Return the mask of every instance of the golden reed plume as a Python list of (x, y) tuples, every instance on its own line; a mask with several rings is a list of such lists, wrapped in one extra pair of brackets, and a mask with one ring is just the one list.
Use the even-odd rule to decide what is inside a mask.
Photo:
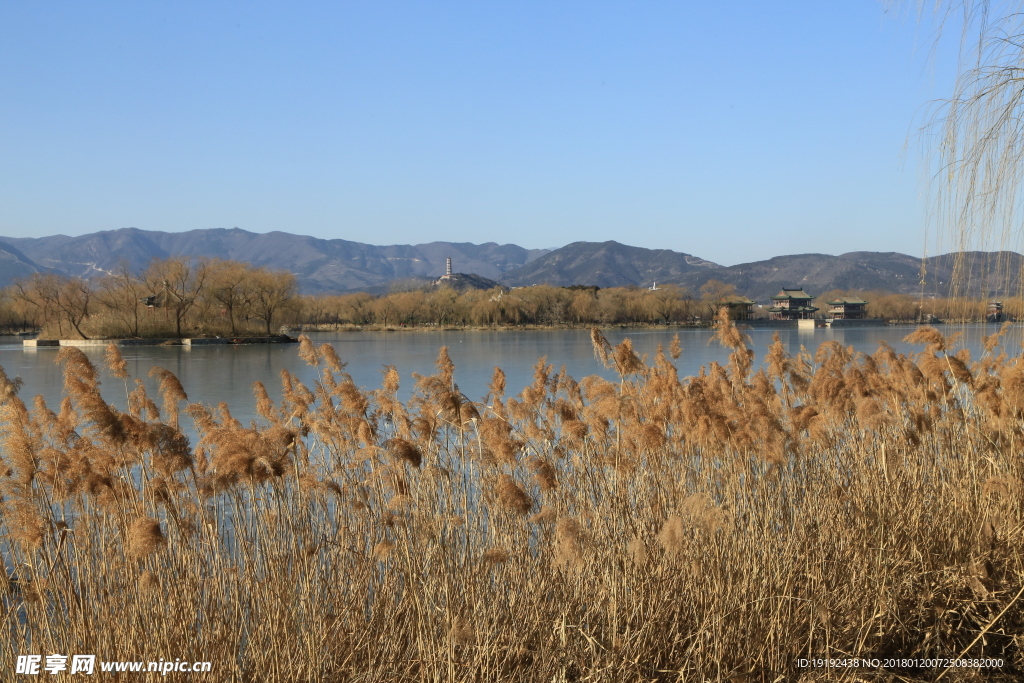
[(934, 328), (921, 328), (906, 339), (922, 350), (907, 356), (884, 344), (869, 355), (832, 343), (791, 356), (777, 335), (760, 361), (727, 316), (719, 316), (715, 335), (731, 356), (691, 377), (678, 376), (679, 338), (647, 360), (627, 341), (613, 346), (594, 329), (594, 354), (617, 378), (573, 378), (541, 358), (528, 388), (508, 396), (504, 373), (495, 368), (485, 401), (473, 401), (459, 390), (453, 360), (442, 348), (433, 375), (417, 376), (410, 399), (401, 400), (398, 369), (384, 367), (380, 390), (357, 387), (333, 348), (303, 340), (299, 352), (313, 370), (310, 384), (282, 371), (280, 401), (261, 382), (253, 385), (256, 420), (244, 426), (228, 406), (191, 403), (175, 375), (155, 367), (161, 406), (152, 400), (115, 348), (107, 350), (105, 365), (127, 390), (124, 411), (103, 398), (97, 370), (81, 350), (61, 349), (65, 394), (58, 408), (19, 399), (19, 383), (0, 371), (0, 521), (8, 634), (15, 652), (83, 652), (148, 659), (200, 653), (233, 680), (322, 680), (797, 680), (808, 673), (796, 661), (821, 657), (997, 658), (1011, 678), (1024, 669), (1016, 626), (1023, 618), (1024, 556), (1024, 361), (1003, 351), (1008, 329), (987, 338), (977, 360)]

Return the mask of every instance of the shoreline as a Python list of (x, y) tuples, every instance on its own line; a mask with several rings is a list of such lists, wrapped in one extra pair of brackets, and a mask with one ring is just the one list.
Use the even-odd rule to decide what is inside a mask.
[[(330, 324), (282, 326), (282, 334), (259, 337), (129, 338), (79, 339), (53, 339), (23, 338), (22, 345), (28, 348), (42, 348), (66, 346), (88, 347), (113, 345), (122, 346), (192, 346), (297, 343), (298, 339), (293, 336), (306, 333), (343, 332), (502, 332), (588, 330), (595, 328), (603, 330), (662, 330), (713, 329), (713, 322), (647, 323), (642, 322), (605, 324), (585, 323), (528, 324), (516, 325), (430, 325)], [(824, 319), (815, 319), (815, 329), (937, 325), (990, 325), (996, 328), (1002, 324), (985, 321), (973, 321), (951, 320), (934, 323), (924, 323), (913, 321), (896, 321), (877, 319), (838, 321), (844, 324), (826, 325)], [(734, 322), (739, 329), (804, 329), (799, 320), (785, 321), (758, 319)], [(25, 337), (27, 333), (11, 335)]]
[(141, 338), (101, 339), (23, 339), (23, 347), (30, 348), (86, 347), (105, 347), (111, 344), (118, 346), (201, 346), (298, 343), (298, 339), (287, 335), (275, 335), (267, 337), (205, 338), (184, 338), (180, 339), (166, 338), (157, 338), (147, 339)]
[(712, 325), (682, 323), (674, 324), (663, 324), (641, 323), (601, 325), (589, 324), (558, 324), (537, 324), (492, 326), (474, 325), (411, 325), (387, 326), (375, 324), (363, 325), (336, 325), (332, 324), (288, 326), (288, 334), (300, 334), (308, 332), (465, 332), (480, 332), (484, 331), (495, 332), (588, 330), (594, 327), (602, 329), (629, 329), (633, 328), (646, 329), (708, 329)]
[[(714, 325), (711, 321), (696, 323), (654, 323), (572, 324), (566, 323), (487, 326), (479, 325), (407, 325), (387, 326), (376, 324), (361, 325), (343, 324), (330, 324), (291, 326), (287, 327), (288, 334), (303, 334), (309, 332), (500, 332), (589, 330), (595, 327), (602, 330), (613, 329), (674, 330), (697, 329), (712, 329)], [(734, 321), (738, 328), (755, 329), (798, 329), (798, 321), (747, 320), (749, 321)], [(862, 321), (847, 321), (847, 324), (834, 326), (838, 328), (913, 325), (923, 325), (914, 321), (889, 321), (877, 319)], [(997, 324), (978, 321), (973, 323), (955, 322), (951, 324)], [(816, 329), (828, 329), (824, 324), (819, 324)], [(824, 323), (823, 319), (814, 322)]]

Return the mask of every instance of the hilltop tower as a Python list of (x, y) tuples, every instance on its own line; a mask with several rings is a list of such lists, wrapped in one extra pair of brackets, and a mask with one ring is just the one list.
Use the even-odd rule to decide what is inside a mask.
[(452, 260), (450, 256), (446, 258), (446, 271), (445, 278), (451, 278), (452, 274)]

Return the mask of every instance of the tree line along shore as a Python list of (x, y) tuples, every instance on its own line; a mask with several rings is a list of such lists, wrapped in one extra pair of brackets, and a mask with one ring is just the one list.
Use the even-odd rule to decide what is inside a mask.
[[(37, 332), (44, 338), (73, 339), (226, 337), (273, 335), (283, 326), (311, 329), (360, 329), (472, 327), (568, 327), (602, 325), (707, 325), (728, 298), (737, 294), (734, 286), (711, 280), (695, 291), (669, 283), (652, 290), (638, 287), (548, 286), (459, 290), (445, 285), (430, 285), (377, 295), (366, 292), (302, 295), (292, 273), (226, 260), (172, 258), (153, 260), (145, 270), (135, 273), (126, 262), (97, 280), (41, 272), (15, 282), (0, 292), (0, 330), (8, 332)], [(923, 318), (956, 321), (984, 321), (988, 300), (925, 298), (879, 291), (834, 290), (817, 295), (819, 301), (854, 295), (868, 300), (867, 316), (895, 322), (913, 322)], [(1004, 311), (1011, 320), (1024, 315), (1024, 298), (1003, 298)], [(754, 306), (754, 318), (767, 316), (762, 307)]]

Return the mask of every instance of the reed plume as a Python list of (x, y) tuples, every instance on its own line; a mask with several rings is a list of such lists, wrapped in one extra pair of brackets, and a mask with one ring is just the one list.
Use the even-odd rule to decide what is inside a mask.
[(128, 378), (127, 367), (127, 362), (122, 356), (116, 344), (111, 343), (106, 347), (105, 358), (105, 362), (112, 376), (118, 379), (125, 380)]
[(159, 389), (163, 403), (163, 413), (167, 415), (170, 426), (174, 428), (178, 426), (179, 409), (178, 404), (183, 401), (188, 401), (188, 397), (177, 377), (171, 372), (159, 367), (154, 366), (149, 373), (149, 377), (157, 377)]
[(561, 517), (556, 523), (554, 558), (556, 565), (575, 570), (581, 569), (584, 565), (585, 536), (582, 527), (578, 521), (570, 517)]
[(533, 502), (530, 497), (526, 492), (510, 475), (502, 474), (499, 478), (495, 491), (498, 500), (504, 508), (518, 515), (524, 515), (528, 514), (533, 506)]
[(414, 444), (404, 439), (399, 438), (395, 438), (388, 441), (387, 444), (392, 455), (396, 459), (407, 463), (413, 467), (418, 468), (422, 465), (423, 455), (421, 450)]
[(158, 520), (146, 517), (140, 517), (133, 521), (127, 533), (127, 544), (129, 553), (138, 558), (144, 558), (157, 550), (167, 542)]
[(610, 367), (612, 352), (612, 348), (610, 344), (598, 328), (596, 327), (591, 329), (591, 339), (595, 357), (598, 360), (606, 367)]
[(17, 384), (0, 371), (0, 525), (6, 624), (14, 650), (57, 652), (113, 647), (155, 660), (187, 642), (240, 680), (510, 680), (797, 680), (809, 674), (796, 661), (819, 657), (1000, 657), (1006, 681), (1024, 675), (1018, 628), (1024, 618), (1017, 596), (1024, 585), (1024, 465), (1018, 455), (1024, 436), (1024, 362), (1003, 352), (998, 336), (973, 360), (956, 339), (923, 329), (910, 337), (921, 351), (905, 355), (886, 345), (867, 355), (834, 343), (790, 356), (777, 336), (758, 365), (742, 332), (720, 315), (718, 333), (731, 358), (683, 378), (663, 349), (650, 362), (626, 342), (613, 347), (595, 331), (595, 352), (620, 376), (576, 379), (541, 358), (528, 388), (506, 397), (505, 376), (496, 369), (485, 401), (473, 402), (460, 391), (449, 354), (440, 352), (435, 374), (417, 377), (411, 400), (400, 400), (398, 369), (384, 368), (381, 390), (357, 387), (331, 347), (302, 344), (301, 353), (315, 368), (309, 387), (285, 371), (277, 405), (260, 383), (253, 387), (258, 418), (245, 427), (227, 405), (187, 404), (183, 387), (165, 370), (155, 370), (164, 406), (160, 408), (136, 382), (124, 413), (103, 398), (95, 369), (80, 352), (64, 352), (65, 394), (57, 411), (44, 401), (21, 402)]

